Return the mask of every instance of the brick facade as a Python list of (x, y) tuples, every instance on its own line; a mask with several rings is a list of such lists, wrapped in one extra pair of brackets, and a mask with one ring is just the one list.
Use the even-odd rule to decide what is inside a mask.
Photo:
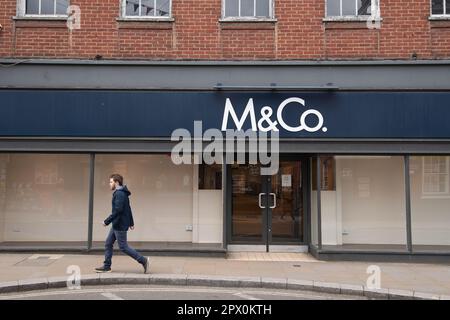
[(119, 20), (120, 0), (72, 0), (71, 4), (81, 7), (81, 29), (69, 31), (64, 21), (24, 20), (12, 18), (16, 15), (17, 0), (0, 0), (0, 24), (4, 27), (0, 32), (0, 58), (82, 58), (91, 59), (98, 55), (106, 59), (157, 59), (248, 60), (373, 59), (411, 59), (414, 55), (418, 59), (450, 58), (450, 21), (430, 21), (430, 0), (401, 1), (397, 0), (381, 0), (381, 29), (369, 29), (365, 22), (324, 22), (325, 0), (275, 0), (275, 22), (221, 22), (221, 0), (173, 0), (172, 12), (173, 22), (132, 22)]

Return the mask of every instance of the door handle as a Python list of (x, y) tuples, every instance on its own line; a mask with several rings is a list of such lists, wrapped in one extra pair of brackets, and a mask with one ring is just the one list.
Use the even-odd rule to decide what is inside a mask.
[(266, 207), (262, 206), (262, 196), (266, 193), (260, 193), (259, 196), (259, 203), (258, 203), (260, 208), (262, 208), (262, 209)]
[(274, 199), (273, 206), (270, 206), (271, 209), (276, 208), (276, 194), (274, 193), (270, 193), (270, 195), (274, 197)]

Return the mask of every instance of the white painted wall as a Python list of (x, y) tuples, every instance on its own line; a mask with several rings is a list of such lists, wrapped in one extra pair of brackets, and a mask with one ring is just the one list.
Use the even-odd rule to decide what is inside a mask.
[(406, 244), (405, 201), (403, 166), (403, 157), (336, 157), (337, 177), (339, 181), (336, 185), (341, 188), (338, 192), (339, 197), (337, 201), (340, 205), (337, 210), (342, 212), (342, 238), (344, 244)]
[(198, 230), (198, 243), (222, 243), (223, 239), (223, 223), (222, 190), (199, 190), (199, 201), (198, 222), (197, 226)]
[(341, 228), (341, 219), (338, 220), (337, 200), (336, 191), (321, 191), (321, 198), (322, 228), (322, 245), (331, 245), (342, 244), (338, 241), (340, 240), (339, 235), (343, 234), (342, 233)]
[(223, 239), (222, 237), (223, 231), (223, 197), (222, 190), (198, 190), (198, 165), (194, 165), (193, 190), (193, 232), (192, 243), (222, 243)]

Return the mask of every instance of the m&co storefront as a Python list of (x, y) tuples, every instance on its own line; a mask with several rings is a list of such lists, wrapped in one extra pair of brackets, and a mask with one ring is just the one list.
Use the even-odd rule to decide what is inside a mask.
[[(450, 257), (450, 93), (446, 86), (438, 88), (425, 80), (411, 79), (409, 70), (395, 66), (386, 69), (385, 82), (379, 74), (375, 81), (351, 79), (337, 80), (356, 65), (327, 65), (329, 82), (322, 65), (272, 65), (280, 70), (274, 74), (264, 66), (223, 65), (220, 70), (211, 65), (179, 64), (141, 66), (145, 74), (169, 72), (168, 77), (140, 86), (134, 74), (136, 66), (124, 66), (83, 64), (72, 66), (55, 64), (42, 68), (38, 62), (8, 72), (16, 77), (0, 89), (0, 249), (4, 251), (36, 250), (73, 251), (101, 250), (107, 230), (100, 224), (110, 212), (111, 191), (107, 187), (110, 173), (122, 173), (130, 190), (136, 229), (129, 233), (129, 240), (139, 249), (155, 253), (172, 253), (218, 255), (234, 250), (293, 252), (309, 252), (322, 259), (421, 259), (444, 260)], [(206, 133), (211, 129), (224, 133), (237, 129), (257, 131), (276, 130), (279, 136), (278, 170), (271, 175), (260, 174), (268, 162), (251, 161), (253, 154), (247, 149), (236, 149), (235, 160), (216, 164), (198, 163), (199, 150), (205, 150), (214, 140)], [(171, 137), (177, 128), (186, 135), (193, 151), (182, 164), (175, 164), (170, 153), (181, 142)], [(104, 78), (93, 79), (83, 78), (83, 69), (128, 76), (131, 85)], [(26, 81), (27, 72), (50, 79), (41, 86)], [(69, 68), (74, 78), (59, 83), (57, 76), (61, 68)], [(432, 64), (424, 71), (446, 78)], [(290, 72), (292, 68), (310, 72), (297, 78)], [(356, 63), (357, 67), (375, 70), (377, 66)], [(274, 79), (264, 81), (258, 77), (263, 72)], [(186, 82), (189, 72), (183, 68), (190, 68), (193, 84)], [(179, 79), (170, 78), (170, 72), (179, 71)], [(306, 84), (311, 73), (317, 76)], [(390, 79), (389, 72), (395, 72), (396, 78)], [(194, 125), (201, 120), (201, 131)]]

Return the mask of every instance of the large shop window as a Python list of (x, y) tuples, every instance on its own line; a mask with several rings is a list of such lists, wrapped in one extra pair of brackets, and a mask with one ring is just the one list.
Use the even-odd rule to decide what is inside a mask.
[(123, 17), (146, 17), (150, 18), (167, 17), (171, 17), (171, 0), (122, 0), (123, 5), (122, 14)]
[(170, 154), (164, 155), (97, 155), (95, 161), (94, 210), (94, 225), (93, 232), (94, 247), (103, 247), (109, 227), (103, 227), (102, 222), (111, 213), (111, 190), (109, 190), (109, 176), (113, 173), (121, 174), (124, 178), (124, 184), (131, 190), (130, 202), (134, 216), (135, 230), (129, 232), (128, 237), (130, 241), (139, 242), (192, 242), (192, 230), (186, 230), (188, 226), (193, 226), (193, 165), (175, 165), (171, 160)]
[(26, 15), (45, 16), (67, 16), (67, 10), (69, 6), (70, 2), (69, 0), (20, 0), (20, 6), (22, 13)]
[(442, 16), (443, 15), (450, 15), (450, 0), (431, 0), (431, 7), (432, 15)]
[(35, 246), (44, 247), (57, 241), (60, 248), (64, 245), (86, 247), (87, 240), (88, 222), (89, 155), (19, 154), (0, 154), (0, 244), (15, 246)]
[(224, 11), (224, 18), (234, 17), (237, 18), (273, 18), (272, 0), (223, 0)]
[(449, 166), (450, 160), (450, 156), (412, 156), (410, 160), (411, 209), (412, 234), (413, 250), (418, 251), (424, 250), (439, 251), (450, 251), (450, 193), (449, 189), (450, 179)]
[[(400, 156), (334, 156), (334, 161), (327, 157), (321, 158), (322, 189), (321, 194), (321, 214), (322, 248), (336, 250), (355, 249), (382, 251), (406, 251), (406, 206), (404, 170), (404, 159)], [(335, 182), (331, 183), (334, 178)]]
[(372, 7), (378, 5), (378, 0), (326, 0), (326, 17), (338, 17), (353, 16), (351, 17), (360, 16), (370, 16), (372, 13)]

